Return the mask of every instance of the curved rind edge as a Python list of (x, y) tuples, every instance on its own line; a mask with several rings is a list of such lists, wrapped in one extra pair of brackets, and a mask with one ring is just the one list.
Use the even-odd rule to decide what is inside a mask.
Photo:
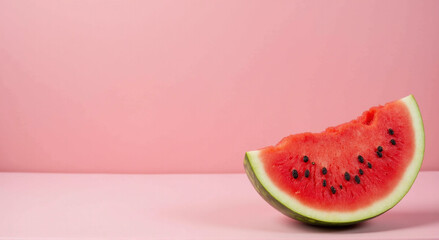
[(245, 154), (244, 165), (246, 173), (257, 192), (272, 206), (284, 214), (290, 217), (309, 224), (318, 225), (328, 225), (337, 226), (354, 224), (377, 216), (387, 211), (396, 205), (406, 194), (410, 189), (416, 178), (422, 164), (425, 147), (425, 137), (423, 123), (419, 108), (412, 94), (400, 100), (409, 108), (415, 135), (415, 151), (413, 159), (404, 174), (400, 182), (392, 193), (387, 197), (366, 208), (353, 213), (339, 212), (327, 212), (313, 209), (302, 204), (279, 189), (270, 181), (266, 175), (259, 158), (259, 151), (250, 151)]
[(412, 162), (405, 173), (404, 179), (409, 187), (406, 190), (402, 195), (400, 199), (394, 204), (396, 205), (408, 192), (415, 181), (418, 174), (422, 165), (425, 149), (425, 134), (422, 116), (418, 105), (416, 100), (412, 94), (400, 100), (408, 107), (411, 116), (415, 134), (415, 145), (416, 143), (415, 151)]
[(247, 175), (253, 186), (262, 198), (267, 202), (273, 207), (285, 215), (289, 217), (300, 221), (306, 223), (314, 225), (337, 226), (350, 225), (364, 220), (357, 221), (355, 222), (337, 223), (320, 221), (300, 214), (290, 209), (284, 205), (279, 201), (272, 195), (271, 195), (261, 183), (255, 174), (250, 161), (248, 153), (245, 153), (244, 166)]

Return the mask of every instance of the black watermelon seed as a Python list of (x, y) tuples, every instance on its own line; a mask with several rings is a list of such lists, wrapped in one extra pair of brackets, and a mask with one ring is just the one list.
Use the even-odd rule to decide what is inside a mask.
[(307, 161), (308, 163), (309, 157), (305, 155), (304, 157), (303, 155), (303, 160), (306, 164)]
[(336, 189), (332, 186), (331, 187), (331, 191), (334, 195), (336, 193)]
[(315, 162), (312, 162), (312, 165), (315, 165)]
[(349, 181), (350, 179), (350, 174), (347, 172), (345, 172), (344, 176), (345, 180)]
[(364, 163), (364, 158), (360, 155), (358, 155), (358, 159), (360, 163)]
[(298, 171), (294, 169), (292, 172), (292, 176), (296, 179), (298, 178)]
[(359, 174), (361, 175), (365, 174), (364, 173), (362, 169), (359, 169)]
[(369, 162), (368, 163), (367, 162), (368, 168), (372, 168), (372, 164)]
[(344, 188), (341, 186), (343, 185), (338, 186), (340, 187), (340, 189)]
[(393, 139), (391, 139), (390, 142), (392, 145), (396, 145), (396, 141)]
[(360, 178), (357, 174), (354, 178), (356, 183), (359, 184), (360, 182)]
[(389, 128), (388, 130), (388, 134), (393, 135), (394, 135), (394, 133), (393, 129)]
[(322, 174), (325, 175), (327, 174), (327, 170), (324, 166), (322, 169)]
[(323, 187), (326, 187), (326, 180), (323, 180)]
[(381, 158), (383, 156), (381, 152), (377, 151), (376, 153), (379, 158)]
[(305, 177), (308, 178), (310, 174), (310, 172), (307, 168), (307, 170), (305, 170)]
[(380, 153), (381, 152), (383, 151), (383, 147), (382, 146), (378, 146), (377, 149)]

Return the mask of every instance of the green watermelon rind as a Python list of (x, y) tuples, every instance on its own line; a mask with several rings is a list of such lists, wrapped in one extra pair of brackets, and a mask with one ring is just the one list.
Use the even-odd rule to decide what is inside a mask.
[(316, 225), (337, 226), (350, 225), (373, 218), (389, 210), (397, 204), (409, 191), (415, 180), (422, 164), (425, 147), (425, 141), (424, 128), (421, 114), (417, 103), (412, 94), (400, 100), (409, 108), (415, 135), (415, 150), (414, 155), (401, 180), (390, 194), (367, 207), (351, 212), (340, 212), (319, 210), (308, 207), (296, 200), (280, 189), (273, 183), (267, 175), (259, 155), (259, 151), (250, 151), (245, 154), (244, 165), (246, 173), (252, 184), (259, 194), (272, 206), (287, 216), (306, 223)]

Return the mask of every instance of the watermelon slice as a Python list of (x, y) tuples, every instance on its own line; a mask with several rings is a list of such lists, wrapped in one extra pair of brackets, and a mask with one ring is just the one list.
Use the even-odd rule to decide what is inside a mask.
[(375, 217), (387, 211), (397, 204), (410, 189), (421, 167), (424, 151), (424, 131), (422, 118), (415, 98), (411, 95), (402, 99), (372, 108), (356, 119), (335, 127), (331, 127), (320, 133), (305, 133), (287, 136), (276, 145), (245, 153), (244, 165), (245, 170), (254, 187), (266, 201), (285, 215), (304, 222), (317, 225), (348, 225)]

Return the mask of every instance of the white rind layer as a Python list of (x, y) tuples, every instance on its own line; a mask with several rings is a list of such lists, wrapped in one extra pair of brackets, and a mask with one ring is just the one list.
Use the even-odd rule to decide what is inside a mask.
[(250, 164), (256, 177), (269, 194), (290, 210), (307, 218), (313, 219), (317, 221), (335, 223), (344, 223), (355, 222), (371, 218), (380, 214), (390, 209), (400, 201), (410, 189), (420, 169), (423, 160), (424, 150), (424, 130), (422, 118), (416, 101), (412, 95), (410, 95), (400, 100), (409, 108), (415, 135), (415, 152), (412, 160), (401, 180), (391, 193), (386, 197), (367, 207), (354, 211), (347, 212), (329, 211), (324, 211), (306, 206), (301, 203), (293, 197), (286, 193), (276, 186), (267, 175), (265, 171), (264, 166), (259, 157), (259, 151), (251, 151), (246, 153)]

